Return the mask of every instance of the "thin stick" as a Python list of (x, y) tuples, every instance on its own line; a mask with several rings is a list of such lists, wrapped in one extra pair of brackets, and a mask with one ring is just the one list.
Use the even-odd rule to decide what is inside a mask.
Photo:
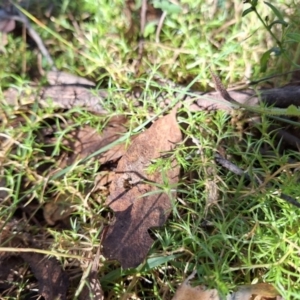
[(28, 34), (35, 42), (39, 50), (46, 59), (51, 67), (52, 67), (52, 70), (56, 70), (55, 65), (54, 67), (54, 62), (49, 53), (38, 33), (34, 30), (29, 21), (27, 17), (20, 11), (16, 5), (12, 3), (17, 11), (17, 15), (12, 15), (4, 11), (4, 13), (1, 17), (5, 19), (14, 20), (23, 23), (25, 27), (27, 30)]

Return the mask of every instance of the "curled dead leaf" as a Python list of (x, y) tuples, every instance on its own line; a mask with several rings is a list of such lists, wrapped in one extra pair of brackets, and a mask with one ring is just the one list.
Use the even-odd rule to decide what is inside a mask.
[[(260, 300), (276, 300), (280, 299), (283, 300), (274, 286), (270, 284), (266, 283), (256, 283), (258, 284), (240, 286), (237, 291), (233, 293), (226, 296), (226, 300), (253, 300), (251, 299)], [(204, 286), (194, 286), (194, 287), (190, 285), (190, 280), (194, 278), (196, 271), (194, 271), (180, 286), (177, 290), (172, 300), (191, 300), (189, 299), (198, 300), (218, 300), (222, 299), (216, 289), (208, 289)]]
[(203, 286), (196, 286), (194, 287), (190, 285), (190, 280), (194, 278), (196, 273), (196, 271), (194, 271), (191, 275), (187, 277), (187, 278), (180, 286), (177, 290), (172, 300), (191, 300), (189, 299), (198, 300), (220, 300), (218, 293), (219, 292), (215, 289), (207, 289)]

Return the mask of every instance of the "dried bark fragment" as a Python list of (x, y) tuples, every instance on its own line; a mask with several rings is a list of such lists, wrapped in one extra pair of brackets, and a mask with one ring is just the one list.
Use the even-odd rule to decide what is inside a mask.
[(165, 193), (160, 191), (156, 184), (163, 184), (163, 180), (167, 178), (170, 185), (174, 185), (178, 182), (178, 178), (180, 169), (174, 157), (171, 162), (171, 167), (165, 171), (158, 170), (150, 174), (146, 171), (152, 161), (161, 157), (174, 149), (175, 145), (181, 141), (182, 135), (176, 120), (176, 108), (170, 114), (158, 120), (148, 129), (137, 137), (119, 162), (116, 170), (114, 179), (110, 187), (110, 196), (106, 202), (115, 213), (116, 219), (115, 223), (109, 227), (103, 244), (104, 248), (104, 254), (107, 258), (119, 260), (123, 268), (135, 267), (140, 264), (144, 259), (153, 241), (148, 234), (148, 228), (163, 226), (171, 210), (171, 204), (169, 196)]
[(46, 73), (46, 78), (47, 80), (50, 85), (73, 85), (86, 86), (95, 87), (96, 85), (95, 83), (85, 78), (74, 75), (66, 72), (58, 71), (51, 71), (51, 70)]
[(42, 105), (47, 107), (50, 105), (61, 108), (68, 109), (76, 107), (81, 107), (89, 111), (93, 112), (97, 114), (104, 114), (108, 113), (106, 112), (101, 104), (107, 96), (106, 92), (100, 91), (93, 91), (84, 87), (80, 86), (66, 85), (59, 85), (55, 86), (51, 86), (39, 88), (28, 87), (28, 88), (25, 92), (24, 90), (20, 92), (13, 88), (10, 88), (3, 92), (3, 97), (6, 103), (10, 105), (22, 105), (35, 102), (36, 101)]

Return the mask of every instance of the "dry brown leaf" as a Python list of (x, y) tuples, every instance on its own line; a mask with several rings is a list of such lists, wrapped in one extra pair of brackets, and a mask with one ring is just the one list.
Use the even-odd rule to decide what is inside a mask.
[[(73, 164), (77, 159), (84, 159), (96, 151), (109, 144), (119, 138), (121, 134), (127, 130), (125, 126), (124, 126), (127, 120), (124, 116), (116, 116), (111, 118), (102, 133), (100, 133), (92, 127), (88, 126), (77, 128), (69, 133), (63, 142), (64, 146), (69, 150), (70, 155), (64, 155), (59, 164), (60, 168)], [(47, 203), (43, 208), (44, 217), (48, 224), (53, 225), (58, 221), (62, 221), (68, 224), (68, 218), (74, 210), (71, 206), (74, 201), (71, 199), (77, 196), (76, 195), (67, 191), (63, 194), (58, 194), (56, 198), (52, 201)], [(106, 152), (98, 155), (97, 157), (102, 165), (103, 164), (109, 161), (113, 161), (117, 159), (125, 153), (125, 143), (112, 147), (112, 148)], [(54, 143), (56, 139), (52, 138), (47, 143)]]
[(13, 282), (17, 282), (20, 281), (20, 277), (23, 275), (21, 269), (24, 264), (24, 262), (19, 256), (15, 255), (10, 255), (10, 253), (6, 254), (7, 253), (2, 253), (0, 256), (0, 292), (9, 288), (10, 288), (13, 283)]
[[(85, 158), (96, 151), (111, 143), (120, 137), (127, 130), (125, 126), (127, 119), (123, 116), (116, 116), (110, 120), (107, 125), (104, 129), (102, 133), (100, 133), (92, 127), (88, 126), (77, 128), (73, 131), (69, 133), (67, 139), (63, 143), (66, 147), (72, 150), (72, 155), (63, 162), (61, 166), (70, 165), (76, 161), (77, 159), (81, 159)], [(117, 160), (119, 158), (125, 153), (125, 143), (113, 147), (105, 153), (98, 155), (101, 165), (109, 161)]]
[(188, 300), (192, 299), (195, 300), (217, 300), (221, 299), (219, 298), (218, 291), (214, 289), (209, 290), (207, 289), (203, 286), (198, 286), (192, 287), (190, 284), (190, 280), (194, 278), (197, 271), (193, 271), (191, 275), (187, 277), (187, 278), (180, 286), (177, 290), (172, 300)]
[(41, 254), (29, 252), (20, 252), (22, 253), (10, 255), (12, 254), (1, 253), (0, 258), (0, 289), (7, 289), (13, 285), (13, 282), (17, 282), (22, 279), (18, 278), (22, 275), (22, 265), (24, 265), (24, 261), (28, 263), (38, 283), (39, 289), (39, 294), (43, 296), (45, 300), (51, 300), (55, 299), (62, 300), (66, 299), (66, 296), (69, 284), (68, 276), (62, 268), (59, 262), (53, 257), (49, 258)]
[(94, 187), (94, 191), (97, 191), (102, 190), (107, 188), (106, 186), (114, 179), (115, 173), (112, 171), (102, 171), (96, 176), (94, 181), (95, 185)]
[[(69, 284), (68, 276), (61, 266), (58, 260), (53, 257), (48, 257), (45, 255), (33, 252), (18, 252), (16, 248), (16, 252), (12, 254), (3, 252), (0, 252), (0, 285), (3, 278), (11, 279), (7, 283), (11, 282), (16, 274), (17, 273), (11, 271), (18, 271), (21, 260), (25, 261), (29, 266), (35, 278), (38, 282), (39, 290), (39, 294), (43, 296), (45, 300), (65, 300)], [(0, 243), (4, 242), (6, 247), (23, 248), (27, 247), (32, 248), (38, 248), (36, 244), (31, 242), (35, 238), (27, 233), (17, 234), (11, 239), (13, 229), (18, 231), (19, 223), (17, 220), (13, 219), (6, 225), (0, 233)], [(9, 269), (10, 265), (13, 269)]]
[(191, 300), (189, 299), (198, 300), (220, 300), (220, 298), (218, 294), (218, 291), (214, 289), (209, 290), (202, 286), (199, 286), (193, 287), (187, 283), (183, 283), (176, 292), (176, 293), (172, 299), (173, 300)]
[(57, 299), (62, 300), (66, 299), (66, 296), (69, 284), (69, 280), (67, 274), (63, 270), (60, 264), (56, 259), (52, 257), (48, 258), (44, 255), (36, 253), (26, 253), (20, 253), (20, 255), (29, 265), (35, 277), (38, 281), (39, 288), (39, 292), (46, 300), (50, 300)]
[(266, 283), (256, 283), (258, 284), (240, 286), (237, 292), (233, 294), (234, 296), (235, 297), (231, 298), (232, 300), (236, 299), (237, 300), (248, 300), (252, 299), (252, 296), (256, 296), (255, 300), (256, 299), (261, 299), (276, 300), (278, 295), (279, 296), (280, 296), (278, 292), (274, 286), (270, 284)]
[(44, 218), (49, 225), (54, 225), (58, 221), (65, 221), (66, 224), (68, 224), (68, 219), (72, 212), (74, 212), (74, 207), (72, 207), (72, 203), (74, 203), (74, 198), (78, 197), (77, 196), (77, 195), (68, 191), (63, 192), (65, 193), (58, 193), (54, 200), (45, 204), (43, 208), (43, 214)]
[[(110, 189), (110, 196), (106, 202), (115, 213), (116, 220), (114, 224), (109, 227), (103, 244), (104, 248), (104, 255), (110, 259), (115, 259), (119, 261), (123, 268), (135, 267), (143, 261), (153, 241), (148, 234), (148, 228), (163, 226), (171, 210), (171, 204), (169, 196), (165, 193), (158, 192), (158, 188), (151, 184), (146, 183), (145, 181), (161, 184), (163, 183), (163, 177), (160, 170), (148, 175), (146, 170), (152, 160), (161, 157), (163, 153), (174, 150), (175, 144), (180, 142), (182, 138), (181, 132), (176, 120), (176, 108), (170, 114), (159, 119), (148, 129), (137, 137), (119, 162), (116, 170), (114, 179), (111, 184)], [(173, 159), (171, 168), (165, 174), (171, 186), (177, 183), (180, 169), (175, 159)], [(143, 197), (146, 193), (149, 195)]]
[[(226, 300), (253, 300), (251, 299), (260, 300), (278, 300), (280, 296), (278, 292), (273, 285), (266, 283), (257, 283), (259, 284), (248, 285), (244, 285), (239, 287), (237, 292), (230, 294), (226, 296)], [(189, 299), (198, 300), (219, 300), (221, 299), (217, 290), (215, 289), (207, 289), (203, 286), (198, 286), (192, 287), (190, 284), (190, 280), (195, 277), (196, 271), (194, 271), (181, 285), (177, 290), (172, 300), (191, 300)]]

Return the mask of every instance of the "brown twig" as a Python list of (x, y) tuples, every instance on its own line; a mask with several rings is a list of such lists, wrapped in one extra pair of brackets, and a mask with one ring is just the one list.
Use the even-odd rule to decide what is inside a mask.
[(4, 19), (17, 21), (23, 23), (25, 27), (27, 30), (28, 35), (34, 40), (38, 48), (44, 57), (45, 57), (49, 64), (52, 68), (52, 70), (56, 70), (55, 65), (54, 67), (54, 62), (49, 53), (42, 40), (38, 34), (31, 25), (27, 17), (15, 6), (14, 6), (14, 10), (11, 12), (6, 11), (8, 10), (1, 10), (1, 18)]

